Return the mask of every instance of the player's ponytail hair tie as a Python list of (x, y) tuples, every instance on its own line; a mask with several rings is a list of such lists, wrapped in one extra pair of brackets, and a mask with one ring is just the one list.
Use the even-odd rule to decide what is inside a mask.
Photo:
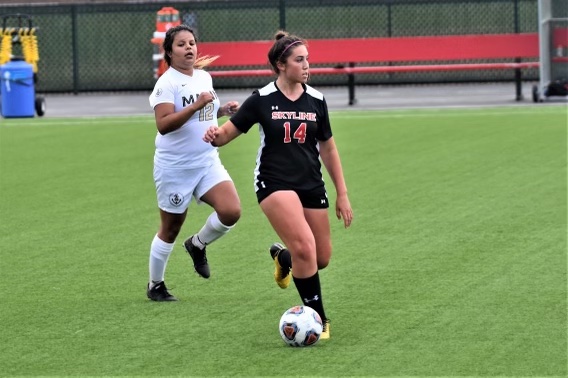
[(280, 55), (278, 59), (280, 62), (282, 57), (288, 49), (292, 46), (303, 42), (300, 40), (296, 40), (288, 45), (283, 51)]

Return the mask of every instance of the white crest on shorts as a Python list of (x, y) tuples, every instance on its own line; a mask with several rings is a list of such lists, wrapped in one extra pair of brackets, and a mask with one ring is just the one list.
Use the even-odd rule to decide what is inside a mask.
[(162, 89), (160, 88), (158, 88), (156, 92), (155, 96), (158, 97), (162, 94)]
[(177, 207), (181, 205), (183, 203), (184, 199), (183, 195), (180, 193), (171, 193), (169, 197), (169, 200), (172, 205)]

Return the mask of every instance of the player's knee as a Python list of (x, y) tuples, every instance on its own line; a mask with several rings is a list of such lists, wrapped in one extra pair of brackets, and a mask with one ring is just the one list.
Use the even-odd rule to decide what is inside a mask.
[(318, 248), (317, 255), (318, 270), (320, 270), (324, 269), (329, 265), (331, 258), (332, 253), (331, 244), (329, 244), (323, 250), (319, 249)]
[(288, 249), (293, 253), (295, 258), (305, 263), (309, 263), (310, 261), (314, 262), (315, 249), (315, 245), (306, 241), (297, 240), (288, 245)]
[(165, 242), (170, 243), (174, 243), (181, 229), (181, 225), (170, 225), (167, 227), (161, 227), (158, 233), (158, 237)]
[(240, 204), (234, 204), (226, 207), (217, 211), (218, 218), (223, 224), (230, 227), (237, 223), (241, 216), (241, 208)]

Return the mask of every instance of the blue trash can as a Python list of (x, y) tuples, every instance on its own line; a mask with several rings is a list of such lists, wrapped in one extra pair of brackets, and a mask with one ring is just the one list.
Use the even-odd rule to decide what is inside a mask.
[(1, 86), (0, 95), (0, 107), (1, 115), (6, 118), (29, 117), (34, 117), (35, 109), (35, 92), (33, 76), (33, 69), (32, 65), (22, 60), (13, 60), (1, 66), (0, 67), (0, 82)]

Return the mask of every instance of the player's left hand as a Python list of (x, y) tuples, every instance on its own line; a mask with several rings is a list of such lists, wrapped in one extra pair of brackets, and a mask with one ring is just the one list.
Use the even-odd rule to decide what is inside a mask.
[(349, 199), (347, 195), (348, 194), (338, 195), (336, 202), (336, 213), (337, 219), (343, 219), (345, 229), (346, 228), (350, 227), (353, 220), (353, 211), (351, 207)]

